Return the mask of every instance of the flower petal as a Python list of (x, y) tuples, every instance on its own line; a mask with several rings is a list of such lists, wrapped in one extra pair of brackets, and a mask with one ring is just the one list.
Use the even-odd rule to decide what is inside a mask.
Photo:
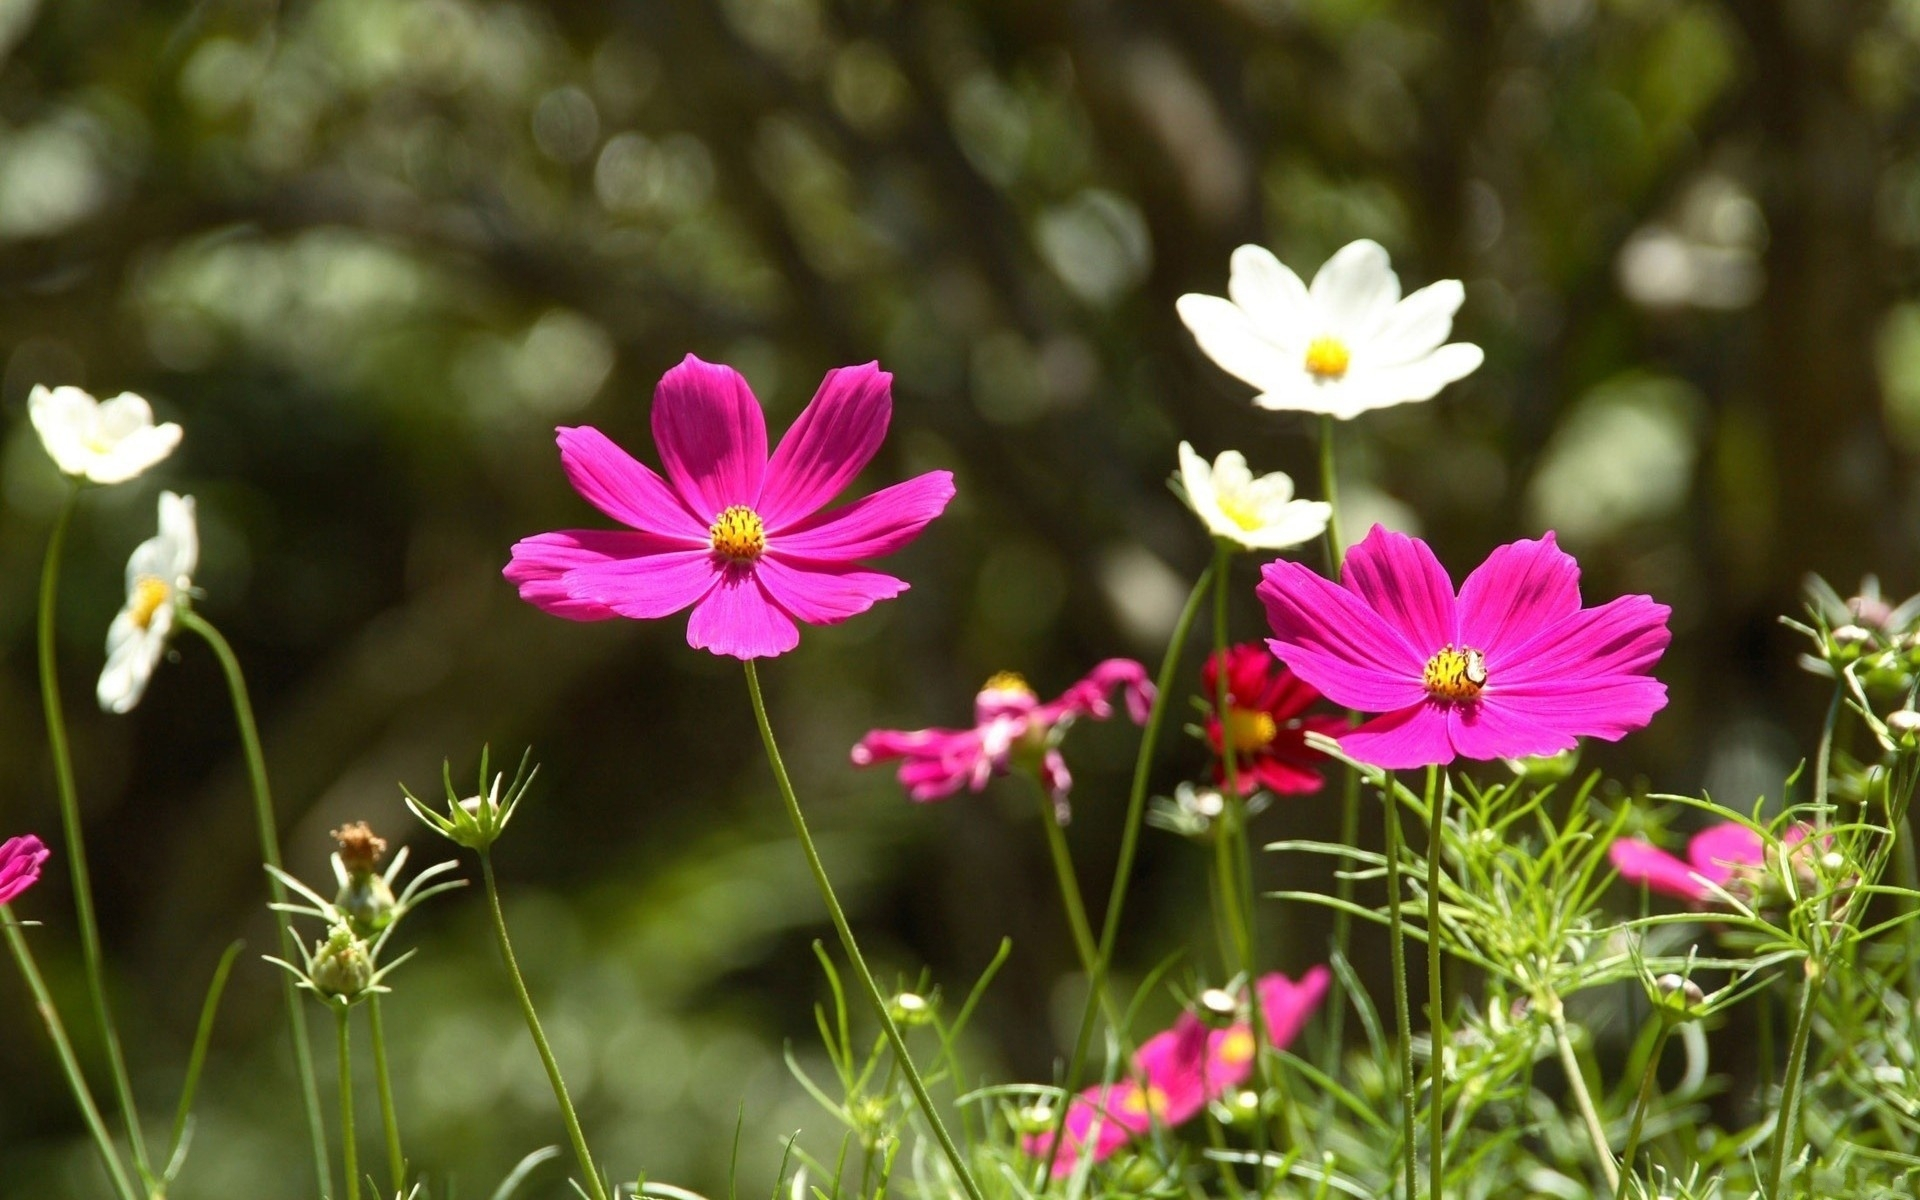
[(1265, 565), (1257, 592), (1276, 636), (1267, 643), (1273, 654), (1334, 704), (1372, 712), (1383, 712), (1419, 703), (1427, 696), (1421, 681), (1426, 659), (1411, 648), (1403, 635), (1356, 596), (1300, 564), (1283, 560)]
[(758, 503), (767, 463), (765, 419), (743, 376), (729, 366), (707, 363), (691, 354), (664, 375), (655, 391), (651, 424), (665, 473), (697, 519), (709, 523), (728, 506)]
[[(1645, 726), (1667, 702), (1666, 685), (1649, 676), (1628, 675), (1581, 679), (1574, 677), (1561, 682), (1509, 685), (1491, 683), (1480, 699), (1483, 706), (1491, 703), (1534, 722), (1550, 726), (1571, 736), (1588, 736), (1613, 741)], [(1549, 753), (1558, 751), (1529, 751), (1525, 754)]]
[(610, 619), (620, 614), (603, 604), (574, 597), (563, 577), (577, 567), (662, 553), (678, 548), (653, 534), (626, 531), (576, 530), (545, 533), (520, 540), (511, 549), (511, 560), (501, 573), (517, 586), (521, 598), (552, 615), (582, 621)]
[(1503, 647), (1501, 675), (1494, 677), (1492, 657), (1488, 663), (1490, 683), (1504, 690), (1523, 688), (1533, 695), (1583, 687), (1597, 677), (1631, 675), (1645, 670), (1658, 660), (1671, 639), (1667, 621), (1671, 609), (1644, 595), (1626, 595), (1596, 607), (1578, 611), (1539, 630), (1533, 637), (1516, 646)]
[(1557, 545), (1552, 531), (1542, 538), (1521, 540), (1498, 547), (1468, 577), (1460, 589), (1458, 604), (1458, 635), (1461, 644), (1483, 652), (1490, 676), (1510, 662), (1510, 650), (1523, 647), (1547, 627), (1580, 611), (1578, 563)]
[(1476, 703), (1448, 705), (1449, 738), (1459, 755), (1478, 760), (1549, 756), (1571, 748), (1576, 744), (1576, 731), (1559, 713), (1542, 711), (1536, 707), (1510, 701), (1507, 695), (1484, 694)]
[(575, 490), (602, 513), (633, 528), (678, 539), (690, 546), (707, 544), (710, 530), (658, 474), (631, 456), (595, 427), (558, 427), (555, 432), (564, 470)]
[(1277, 972), (1259, 978), (1256, 988), (1269, 1041), (1274, 1046), (1284, 1049), (1296, 1038), (1320, 1004), (1330, 987), (1331, 973), (1326, 966), (1318, 965), (1309, 970), (1296, 982)]
[(1271, 339), (1284, 336), (1286, 331), (1299, 331), (1299, 336), (1312, 337), (1310, 329), (1315, 317), (1307, 289), (1297, 274), (1283, 264), (1266, 247), (1246, 243), (1235, 250), (1230, 261), (1229, 297), (1249, 318), (1254, 327)]
[(1689, 901), (1700, 901), (1710, 894), (1705, 884), (1685, 862), (1640, 838), (1617, 839), (1608, 846), (1609, 858), (1621, 878), (1627, 882), (1646, 886), (1650, 890)]
[(0, 844), (0, 905), (10, 904), (40, 878), (41, 871), (51, 852), (36, 835), (26, 834), (11, 838)]
[(767, 469), (757, 510), (768, 529), (778, 529), (818, 510), (846, 487), (874, 455), (885, 436), (890, 419), (892, 375), (874, 363), (838, 368), (827, 373), (814, 397), (783, 438)]
[(744, 660), (776, 656), (796, 648), (800, 636), (792, 617), (769, 598), (750, 568), (732, 568), (722, 572), (719, 581), (694, 608), (688, 623), (688, 645)]
[(1310, 294), (1330, 328), (1321, 331), (1354, 343), (1363, 343), (1371, 338), (1400, 298), (1400, 285), (1386, 250), (1372, 240), (1360, 239), (1342, 248), (1318, 270), (1310, 287)]
[(1446, 706), (1429, 698), (1418, 703), (1377, 717), (1339, 738), (1341, 749), (1354, 760), (1389, 770), (1448, 764), (1455, 759), (1455, 750), (1449, 737)]
[(789, 528), (769, 532), (769, 547), (787, 555), (829, 562), (848, 562), (890, 554), (911, 542), (925, 525), (941, 513), (954, 494), (952, 473), (942, 470), (927, 473), (880, 490), (850, 504), (808, 518)]
[(1375, 524), (1364, 539), (1350, 549), (1342, 565), (1342, 582), (1387, 622), (1401, 632), (1424, 666), (1427, 659), (1441, 648), (1458, 640), (1454, 593), (1450, 578), (1425, 542)]
[(792, 616), (809, 624), (832, 624), (866, 611), (879, 601), (894, 598), (908, 589), (908, 583), (886, 574), (833, 563), (819, 563), (768, 554), (754, 564), (753, 571), (769, 596)]
[(1458, 280), (1442, 280), (1415, 291), (1396, 304), (1365, 348), (1365, 360), (1369, 366), (1387, 367), (1405, 364), (1429, 355), (1444, 342), (1451, 331), (1454, 316), (1464, 300), (1464, 287)]
[(1405, 403), (1430, 399), (1447, 385), (1473, 373), (1484, 362), (1484, 353), (1479, 346), (1468, 343), (1450, 343), (1423, 357), (1404, 364), (1382, 367), (1356, 366), (1338, 386), (1337, 406), (1326, 410), (1343, 419), (1349, 419), (1363, 412)]
[[(560, 580), (571, 600), (606, 607), (621, 616), (636, 619), (655, 619), (674, 614), (706, 596), (717, 585), (723, 570), (709, 550), (668, 549), (646, 552), (634, 557), (612, 558), (573, 567)], [(636, 539), (651, 535), (633, 534)]]
[(1262, 391), (1269, 391), (1295, 379), (1307, 379), (1302, 353), (1277, 344), (1256, 327), (1246, 312), (1227, 299), (1199, 294), (1185, 294), (1176, 300), (1176, 310), (1203, 352), (1222, 369)]
[(1688, 846), (1688, 858), (1694, 871), (1713, 883), (1723, 885), (1733, 876), (1735, 868), (1762, 865), (1765, 860), (1766, 849), (1764, 840), (1759, 833), (1737, 822), (1724, 822), (1703, 830), (1691, 839)]

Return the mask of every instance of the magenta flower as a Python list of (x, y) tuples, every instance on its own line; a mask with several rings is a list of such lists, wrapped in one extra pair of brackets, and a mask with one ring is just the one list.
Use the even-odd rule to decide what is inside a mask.
[(42, 867), (50, 855), (49, 850), (36, 835), (27, 834), (12, 838), (0, 844), (0, 907), (8, 904), (39, 880)]
[(603, 513), (632, 527), (631, 531), (579, 530), (541, 534), (517, 542), (504, 573), (524, 599), (551, 614), (575, 620), (664, 618), (691, 606), (688, 644), (745, 660), (782, 654), (798, 645), (797, 623), (834, 624), (908, 589), (906, 582), (855, 564), (900, 550), (942, 511), (955, 492), (950, 472), (931, 471), (829, 512), (818, 511), (853, 480), (878, 449), (890, 421), (892, 376), (874, 363), (832, 370), (769, 459), (763, 413), (744, 380), (735, 370), (688, 356), (662, 378), (655, 393), (651, 424), (666, 478), (634, 459), (592, 426), (557, 429), (563, 467), (576, 490)]
[(1643, 595), (1624, 596), (1592, 609), (1580, 607), (1577, 562), (1556, 546), (1553, 534), (1498, 547), (1456, 592), (1426, 543), (1376, 526), (1346, 557), (1339, 585), (1284, 559), (1265, 566), (1258, 590), (1275, 636), (1267, 645), (1293, 672), (1337, 705), (1381, 715), (1339, 738), (1343, 750), (1357, 760), (1388, 770), (1449, 763), (1459, 756), (1482, 760), (1550, 755), (1570, 748), (1583, 736), (1614, 740), (1645, 725), (1666, 702), (1666, 687), (1646, 673), (1669, 643), (1668, 608)]
[[(1056, 1177), (1072, 1172), (1083, 1151), (1101, 1162), (1129, 1140), (1155, 1128), (1173, 1129), (1195, 1116), (1210, 1102), (1245, 1082), (1253, 1071), (1255, 1040), (1250, 1021), (1211, 1030), (1193, 1013), (1185, 1013), (1169, 1029), (1150, 1038), (1137, 1050), (1129, 1077), (1083, 1090), (1073, 1100), (1066, 1119), (1066, 1142), (1053, 1162)], [(1325, 966), (1315, 966), (1296, 982), (1277, 972), (1260, 978), (1257, 987), (1270, 1045), (1283, 1049), (1291, 1043), (1320, 1004), (1331, 981)], [(1025, 1138), (1023, 1145), (1028, 1154), (1045, 1158), (1053, 1143), (1050, 1131)]]
[(859, 767), (896, 759), (903, 760), (897, 776), (913, 800), (924, 802), (945, 798), (965, 787), (978, 793), (991, 777), (1005, 774), (1016, 765), (1029, 767), (1052, 797), (1059, 822), (1066, 824), (1071, 777), (1057, 744), (1075, 718), (1105, 719), (1112, 715), (1109, 693), (1120, 688), (1129, 714), (1136, 724), (1145, 724), (1155, 691), (1142, 664), (1119, 658), (1104, 661), (1055, 700), (1042, 704), (1021, 675), (1005, 671), (990, 678), (976, 697), (976, 725), (969, 729), (875, 730), (854, 745), (850, 758)]
[[(1623, 880), (1696, 905), (1710, 902), (1740, 877), (1755, 875), (1765, 867), (1766, 844), (1760, 834), (1742, 824), (1726, 821), (1709, 827), (1690, 838), (1685, 862), (1641, 838), (1619, 839), (1609, 845), (1609, 859)], [(1794, 825), (1782, 837), (1783, 845), (1794, 846), (1808, 836), (1806, 826)]]

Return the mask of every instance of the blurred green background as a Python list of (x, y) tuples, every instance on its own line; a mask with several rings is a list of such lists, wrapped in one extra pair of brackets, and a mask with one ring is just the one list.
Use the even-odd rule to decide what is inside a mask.
[[(844, 627), (816, 630), (764, 672), (791, 763), (861, 927), (886, 970), (962, 993), (1007, 933), (1015, 952), (983, 1009), (972, 1066), (998, 1079), (1047, 1079), (1079, 1000), (1030, 799), (1015, 785), (923, 808), (845, 754), (868, 727), (960, 723), (989, 672), (1018, 668), (1049, 694), (1114, 653), (1155, 660), (1208, 545), (1165, 486), (1179, 438), (1291, 472), (1316, 496), (1312, 426), (1250, 408), (1247, 390), (1200, 357), (1172, 309), (1183, 291), (1223, 292), (1231, 248), (1263, 241), (1304, 274), (1354, 236), (1380, 239), (1408, 284), (1464, 279), (1456, 336), (1487, 347), (1487, 366), (1431, 403), (1371, 415), (1339, 431), (1345, 521), (1422, 531), (1459, 576), (1496, 543), (1552, 527), (1582, 559), (1589, 598), (1643, 590), (1673, 605), (1672, 703), (1648, 731), (1587, 761), (1737, 803), (1777, 791), (1825, 701), (1774, 616), (1794, 609), (1803, 572), (1915, 586), (1920, 397), (1920, 2), (1801, 0), (1102, 0), (601, 2), (4, 0), (0, 5), (0, 648), (0, 832), (58, 833), (31, 646), (35, 580), (61, 484), (24, 420), (35, 382), (141, 392), (188, 431), (178, 455), (138, 484), (91, 494), (76, 525), (60, 602), (60, 651), (104, 928), (141, 1095), (157, 1121), (170, 1112), (204, 982), (231, 938), (249, 941), (223, 1016), (180, 1197), (304, 1196), (307, 1174), (285, 1054), (242, 768), (216, 664), (187, 640), (131, 717), (101, 716), (90, 699), (127, 552), (151, 531), (160, 486), (200, 498), (203, 612), (232, 639), (251, 673), (295, 872), (324, 882), (328, 828), (362, 817), (433, 862), (450, 849), (410, 826), (395, 781), (432, 789), (444, 755), (464, 777), (483, 743), (544, 763), (533, 797), (498, 853), (519, 946), (603, 1161), (621, 1174), (722, 1190), (738, 1112), (742, 1187), (770, 1186), (785, 1133), (829, 1154), (838, 1134), (786, 1075), (782, 1040), (813, 1063), (814, 938), (830, 935), (777, 808), (735, 664), (687, 649), (681, 621), (571, 625), (524, 607), (498, 574), (516, 537), (603, 522), (564, 483), (552, 426), (592, 422), (645, 457), (651, 385), (688, 350), (742, 368), (781, 430), (829, 367), (876, 358), (896, 375), (894, 428), (871, 479), (949, 467), (960, 488), (949, 514), (889, 564), (914, 590)], [(563, 1136), (469, 892), (421, 913), (387, 1010), (408, 1149), (425, 1169), (482, 1196), (524, 1152)], [(103, 1187), (24, 991), (0, 971), (0, 1195), (95, 1196)], [(1209, 975), (1202, 855), (1153, 832), (1121, 953), (1132, 972), (1187, 944), (1186, 978)], [(1089, 894), (1105, 895), (1133, 736), (1105, 725), (1076, 733), (1074, 847)], [(86, 1025), (62, 861), (19, 907), (78, 1032)], [(1268, 907), (1268, 960), (1295, 973), (1325, 954), (1321, 915)], [(1332, 837), (1338, 805), (1314, 797), (1277, 804), (1258, 835)], [(1154, 782), (1164, 792), (1205, 758), (1177, 736)], [(1270, 879), (1321, 885), (1320, 866), (1265, 862)], [(1261, 629), (1243, 562), (1236, 633)], [(562, 1194), (552, 1165), (533, 1193)]]

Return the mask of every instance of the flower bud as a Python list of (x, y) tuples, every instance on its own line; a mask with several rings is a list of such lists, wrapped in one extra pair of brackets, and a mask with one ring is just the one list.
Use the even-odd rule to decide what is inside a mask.
[(1224, 1028), (1232, 1025), (1240, 1016), (1240, 1005), (1239, 998), (1225, 989), (1211, 988), (1202, 992), (1196, 999), (1196, 1012), (1202, 1022), (1213, 1028)]
[(1035, 1136), (1050, 1133), (1056, 1120), (1056, 1110), (1044, 1100), (1021, 1108), (1014, 1113), (1012, 1118), (1016, 1131), (1023, 1136)]
[(893, 997), (888, 1004), (889, 1015), (896, 1025), (904, 1027), (922, 1026), (930, 1023), (934, 1017), (934, 1007), (930, 999), (913, 992), (901, 992)]
[(1920, 711), (1904, 708), (1887, 715), (1885, 722), (1889, 734), (1905, 749), (1913, 749), (1920, 745)]
[(1655, 984), (1661, 995), (1661, 1004), (1671, 1019), (1691, 1020), (1706, 1000), (1705, 994), (1696, 983), (1677, 974), (1665, 974), (1655, 979)]
[(1517, 776), (1532, 782), (1542, 784), (1560, 782), (1570, 777), (1578, 767), (1580, 754), (1579, 746), (1556, 754), (1505, 760), (1508, 766)]
[(325, 995), (340, 997), (350, 1002), (367, 989), (373, 981), (374, 966), (368, 947), (346, 925), (336, 926), (325, 941), (316, 945), (310, 976), (315, 987)]
[(1243, 1128), (1251, 1128), (1260, 1123), (1265, 1115), (1260, 1093), (1251, 1089), (1238, 1089), (1228, 1093), (1220, 1102), (1228, 1123)]
[(1845, 663), (1855, 660), (1873, 642), (1873, 634), (1868, 629), (1856, 624), (1844, 624), (1833, 629), (1827, 634), (1826, 655), (1830, 662)]
[(336, 853), (342, 884), (334, 903), (347, 916), (355, 931), (363, 936), (370, 936), (385, 928), (395, 917), (396, 899), (387, 880), (375, 870), (387, 847), (386, 841), (373, 834), (366, 822), (354, 822), (331, 832), (340, 847)]

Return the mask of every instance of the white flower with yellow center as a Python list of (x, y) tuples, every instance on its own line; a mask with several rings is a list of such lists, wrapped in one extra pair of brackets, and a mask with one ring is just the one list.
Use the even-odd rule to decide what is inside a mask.
[(1329, 503), (1294, 499), (1294, 482), (1282, 471), (1254, 478), (1242, 453), (1226, 450), (1211, 465), (1184, 441), (1179, 446), (1180, 483), (1188, 504), (1214, 536), (1226, 539), (1250, 550), (1280, 550), (1306, 542), (1324, 533), (1332, 512)]
[(83, 389), (70, 386), (51, 388), (36, 384), (28, 397), (30, 419), (46, 450), (63, 473), (98, 484), (112, 484), (130, 480), (170, 455), (182, 437), (181, 426), (171, 422), (155, 425), (151, 407), (143, 397), (127, 392), (101, 403)]
[(1223, 369), (1260, 390), (1253, 403), (1266, 409), (1307, 411), (1347, 419), (1369, 410), (1431, 398), (1443, 387), (1475, 371), (1483, 361), (1482, 349), (1469, 343), (1445, 343), (1465, 292), (1459, 280), (1438, 281), (1403, 298), (1386, 250), (1370, 240), (1349, 243), (1322, 266), (1309, 286), (1262, 246), (1242, 245), (1232, 256), (1227, 298), (1188, 293), (1177, 300), (1177, 310), (1205, 353)]
[(197, 565), (199, 547), (193, 499), (163, 491), (158, 504), (159, 534), (141, 543), (130, 556), (127, 568), (127, 601), (110, 626), (106, 642), (107, 660), (97, 685), (97, 698), (103, 710), (125, 714), (138, 704), (156, 665), (165, 651), (178, 606), (183, 605), (191, 593), (191, 576)]

